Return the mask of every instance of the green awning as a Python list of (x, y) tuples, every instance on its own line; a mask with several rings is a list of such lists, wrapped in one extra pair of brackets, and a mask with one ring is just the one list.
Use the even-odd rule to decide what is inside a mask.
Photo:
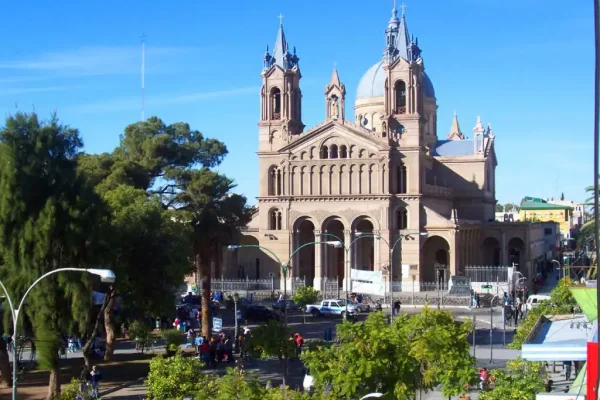
[(597, 288), (570, 288), (571, 291), (577, 303), (587, 318), (591, 321), (595, 321), (597, 318)]
[(586, 395), (587, 387), (586, 370), (587, 362), (584, 364), (570, 388), (568, 394), (575, 394)]

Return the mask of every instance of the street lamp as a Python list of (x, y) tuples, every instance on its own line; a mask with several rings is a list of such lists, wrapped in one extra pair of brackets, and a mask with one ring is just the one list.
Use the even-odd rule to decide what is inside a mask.
[(235, 325), (234, 333), (235, 335), (235, 342), (234, 340), (235, 346), (235, 351), (237, 354), (239, 347), (239, 342), (238, 335), (239, 337), (238, 324), (238, 319), (239, 321), (238, 314), (237, 306), (239, 299), (239, 295), (236, 291), (233, 296), (234, 305)]
[[(289, 255), (289, 260), (285, 265), (280, 259), (272, 250), (260, 245), (227, 245), (227, 251), (233, 251), (244, 248), (256, 248), (268, 252), (278, 262), (284, 278), (284, 325), (287, 329), (288, 324), (287, 321), (287, 279), (289, 270), (289, 266), (294, 256), (303, 248), (312, 245), (326, 244), (340, 249), (344, 244), (339, 240), (334, 241), (316, 241), (307, 243), (300, 246)], [(287, 356), (284, 359), (284, 386), (287, 379)]]
[[(372, 237), (378, 240), (383, 240), (388, 246), (390, 250), (389, 259), (390, 272), (391, 290), (391, 296), (390, 300), (391, 310), (391, 316), (390, 323), (393, 323), (394, 315), (393, 305), (394, 303), (393, 268), (393, 255), (397, 244), (405, 237), (410, 236), (410, 234), (400, 234), (397, 240), (390, 247), (390, 243), (384, 238), (377, 234), (369, 232), (355, 232), (355, 236), (361, 238), (365, 238)], [(428, 236), (428, 232), (420, 232), (419, 235), (424, 237)]]
[[(513, 290), (514, 294), (514, 300), (516, 303), (517, 293), (517, 285), (520, 280), (525, 280), (527, 279), (522, 273), (518, 271), (514, 271), (513, 274), (513, 281), (514, 286)], [(521, 276), (515, 283), (514, 281), (514, 275), (517, 274)]]
[(495, 295), (494, 295), (490, 303), (490, 363), (492, 363), (493, 359), (493, 308), (494, 300), (500, 296), (497, 294)]
[(14, 308), (12, 300), (4, 284), (0, 280), (0, 287), (3, 289), (11, 311), (13, 322), (13, 344), (12, 348), (13, 356), (13, 374), (12, 397), (13, 400), (17, 400), (17, 342), (18, 338), (17, 331), (18, 327), (17, 322), (25, 300), (28, 294), (36, 284), (45, 278), (56, 273), (61, 272), (69, 271), (86, 272), (100, 277), (102, 282), (108, 283), (112, 283), (115, 281), (116, 277), (113, 271), (106, 269), (88, 268), (90, 269), (80, 268), (60, 268), (51, 271), (43, 275), (39, 278), (26, 290), (19, 303), (17, 308)]
[(559, 261), (555, 260), (551, 260), (552, 263), (556, 263), (558, 265), (557, 269), (558, 269), (559, 274), (557, 278), (558, 281), (560, 279), (561, 271), (561, 266)]

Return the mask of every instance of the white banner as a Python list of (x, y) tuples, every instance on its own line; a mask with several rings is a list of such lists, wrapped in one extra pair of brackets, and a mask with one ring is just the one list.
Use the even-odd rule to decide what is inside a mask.
[(382, 271), (368, 271), (351, 269), (351, 291), (355, 293), (378, 295), (379, 296), (384, 296), (385, 290), (385, 284), (384, 286)]

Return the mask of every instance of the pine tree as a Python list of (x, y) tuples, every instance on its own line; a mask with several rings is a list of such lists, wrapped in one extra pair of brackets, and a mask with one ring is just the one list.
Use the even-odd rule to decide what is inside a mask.
[[(68, 267), (85, 267), (86, 243), (91, 236), (97, 215), (98, 198), (77, 174), (75, 160), (82, 143), (77, 130), (61, 125), (54, 115), (48, 122), (40, 122), (36, 114), (19, 114), (7, 118), (6, 125), (0, 133), (0, 251), (3, 255), (4, 261), (0, 276), (6, 284), (12, 298), (18, 301), (27, 289), (38, 277), (54, 269)], [(61, 332), (72, 331), (77, 324), (82, 332), (87, 323), (91, 299), (89, 276), (76, 272), (54, 274), (40, 282), (29, 294), (24, 306), (25, 316), (21, 316), (20, 325), (26, 316), (31, 323), (37, 347), (38, 361), (41, 367), (50, 370), (48, 400), (60, 394), (60, 371), (58, 357)]]

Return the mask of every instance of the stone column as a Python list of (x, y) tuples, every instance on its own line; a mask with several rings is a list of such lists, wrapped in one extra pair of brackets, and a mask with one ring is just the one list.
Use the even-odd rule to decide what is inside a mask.
[[(323, 290), (322, 283), (323, 276), (322, 265), (322, 251), (323, 245), (317, 244), (315, 247), (315, 272), (313, 284), (313, 287), (318, 290)], [(314, 233), (315, 238), (315, 242), (321, 242), (321, 230), (315, 230)], [(326, 235), (324, 238), (326, 241)]]
[[(344, 289), (351, 288), (350, 284), (350, 280), (351, 274), (350, 269), (354, 266), (349, 262), (355, 255), (355, 248), (350, 248), (349, 251), (344, 251), (344, 280), (343, 285)], [(344, 230), (344, 244), (347, 249), (351, 245), (352, 239), (351, 230)]]
[[(378, 238), (373, 238), (374, 246), (374, 254), (373, 269), (374, 271), (381, 270), (381, 266), (380, 261), (381, 260), (380, 253), (380, 244), (381, 240), (376, 239)], [(378, 235), (380, 235), (380, 231), (373, 231), (373, 234)]]
[(501, 256), (500, 263), (503, 266), (508, 266), (508, 251), (506, 239), (506, 235), (504, 231), (502, 231), (501, 234), (501, 244), (500, 242), (501, 247), (500, 258)]

